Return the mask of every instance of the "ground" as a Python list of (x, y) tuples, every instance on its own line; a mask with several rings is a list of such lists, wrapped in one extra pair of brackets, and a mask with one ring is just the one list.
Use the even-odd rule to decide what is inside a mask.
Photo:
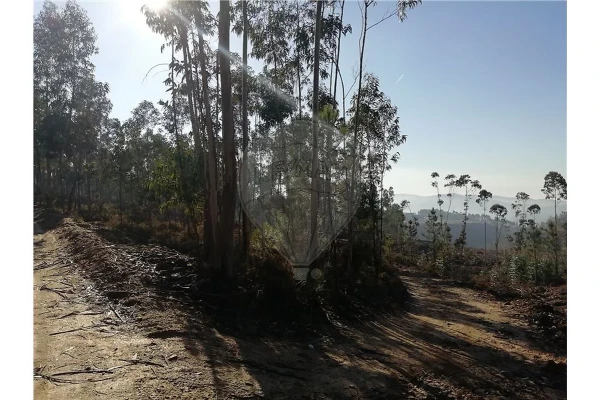
[[(395, 313), (378, 314), (366, 309), (359, 321), (337, 322), (335, 334), (293, 335), (293, 328), (281, 328), (281, 334), (264, 334), (241, 316), (235, 317), (244, 324), (238, 328), (223, 327), (205, 312), (215, 305), (187, 301), (198, 288), (182, 284), (186, 261), (167, 249), (156, 246), (140, 246), (107, 240), (96, 227), (65, 220), (52, 230), (38, 229), (34, 237), (34, 387), (36, 399), (233, 399), (248, 398), (283, 399), (492, 399), (496, 398), (549, 399), (566, 398), (566, 348), (559, 339), (554, 313), (538, 313), (522, 299), (499, 300), (491, 295), (407, 269), (399, 272), (412, 296), (407, 307)], [(542, 319), (554, 324), (545, 331), (540, 328)], [(551, 292), (567, 295), (565, 288), (554, 288)], [(539, 302), (549, 295), (546, 291), (536, 296)], [(231, 312), (224, 306), (221, 313)]]

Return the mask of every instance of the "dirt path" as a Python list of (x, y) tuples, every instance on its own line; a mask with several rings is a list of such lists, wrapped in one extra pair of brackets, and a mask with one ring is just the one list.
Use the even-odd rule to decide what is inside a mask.
[(87, 267), (78, 263), (70, 245), (76, 244), (96, 253), (111, 247), (107, 263), (117, 265), (125, 259), (143, 265), (127, 249), (106, 243), (81, 228), (71, 225), (34, 236), (35, 264), (42, 269), (34, 271), (35, 399), (71, 399), (94, 398), (119, 399), (224, 399), (251, 398), (284, 399), (394, 398), (411, 399), (566, 398), (565, 358), (544, 350), (543, 344), (529, 333), (529, 327), (511, 306), (476, 291), (458, 287), (408, 271), (401, 272), (413, 296), (409, 310), (396, 316), (374, 316), (358, 324), (340, 328), (339, 335), (302, 341), (247, 334), (228, 334), (206, 318), (201, 308), (195, 308), (174, 295), (165, 294), (126, 275), (120, 268), (119, 291), (98, 291), (99, 283), (85, 278)]

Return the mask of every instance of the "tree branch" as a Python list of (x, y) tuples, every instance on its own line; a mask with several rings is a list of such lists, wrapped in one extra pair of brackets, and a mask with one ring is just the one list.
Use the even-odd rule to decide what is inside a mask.
[(383, 22), (392, 17), (396, 16), (396, 14), (395, 12), (391, 12), (386, 16), (382, 18), (382, 19), (368, 27), (366, 30), (367, 31)]

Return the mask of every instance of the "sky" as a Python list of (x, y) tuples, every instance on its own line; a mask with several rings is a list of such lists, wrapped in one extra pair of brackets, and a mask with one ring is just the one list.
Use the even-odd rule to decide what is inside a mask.
[[(540, 199), (545, 173), (556, 170), (566, 177), (566, 2), (462, 1), (426, 1), (410, 12), (403, 23), (392, 17), (367, 32), (364, 72), (374, 73), (380, 79), (380, 88), (397, 108), (402, 132), (408, 136), (407, 142), (399, 148), (401, 158), (385, 178), (385, 186), (393, 186), (395, 194), (434, 195), (430, 175), (434, 170), (442, 176), (469, 174), (495, 195), (513, 197), (521, 190)], [(111, 91), (109, 97), (113, 104), (112, 117), (127, 119), (133, 108), (143, 100), (157, 101), (167, 97), (162, 81), (166, 78), (166, 66), (159, 66), (148, 72), (155, 65), (169, 62), (170, 51), (159, 52), (164, 39), (150, 30), (139, 10), (144, 1), (80, 1), (93, 23), (98, 39), (99, 54), (93, 58), (97, 79), (109, 84)], [(347, 0), (343, 22), (352, 24), (353, 32), (343, 39), (340, 64), (346, 87), (351, 86), (358, 63), (361, 16), (357, 1)], [(394, 2), (380, 1), (369, 12), (369, 25), (378, 21), (393, 9)], [(231, 50), (241, 54), (241, 38), (231, 34)], [(262, 69), (262, 63), (252, 59), (249, 64), (256, 70)], [(40, 11), (42, 2), (34, 2), (34, 15)], [(216, 13), (219, 4), (213, 1), (210, 8)]]

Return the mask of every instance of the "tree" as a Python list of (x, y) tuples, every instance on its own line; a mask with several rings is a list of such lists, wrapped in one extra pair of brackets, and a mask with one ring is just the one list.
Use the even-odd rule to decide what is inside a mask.
[(541, 237), (541, 232), (536, 221), (536, 216), (540, 213), (541, 209), (538, 204), (533, 204), (527, 208), (527, 213), (533, 217), (527, 221), (528, 229), (528, 237), (533, 251), (534, 259), (534, 280), (536, 284), (539, 278), (538, 275), (538, 260), (537, 256)]
[(501, 232), (506, 222), (506, 216), (508, 211), (505, 206), (498, 204), (494, 204), (489, 208), (490, 213), (494, 215), (496, 223), (495, 234), (495, 245), (496, 253), (498, 253), (499, 241), (501, 236)]
[(436, 188), (437, 194), (437, 204), (439, 208), (439, 234), (441, 242), (444, 243), (447, 241), (446, 236), (449, 232), (449, 228), (447, 224), (448, 223), (444, 224), (443, 219), (442, 205), (445, 203), (440, 192), (438, 178), (441, 176), (436, 172), (432, 172), (431, 177), (433, 180), (431, 183), (432, 187)]
[(221, 229), (223, 237), (222, 247), (223, 251), (223, 267), (228, 278), (234, 278), (233, 261), (233, 241), (236, 198), (235, 199), (236, 181), (235, 143), (233, 121), (232, 93), (229, 44), (230, 18), (230, 0), (221, 0), (219, 18), (219, 53), (221, 78), (223, 143), (224, 179), (222, 198), (221, 220), (222, 224)]
[(487, 217), (486, 219), (487, 205), (488, 201), (492, 198), (492, 193), (482, 188), (479, 193), (478, 197), (475, 202), (481, 206), (483, 210), (484, 226), (484, 261), (487, 257)]
[(524, 245), (525, 239), (526, 218), (527, 202), (530, 197), (527, 193), (523, 192), (518, 192), (516, 195), (516, 201), (510, 205), (513, 210), (514, 210), (517, 229), (514, 235), (514, 241), (517, 251), (520, 251)]
[(73, 1), (67, 1), (61, 9), (47, 0), (34, 20), (34, 146), (35, 190), (39, 202), (44, 196), (48, 205), (58, 200), (64, 211), (71, 212), (73, 205), (77, 203), (77, 209), (81, 211), (82, 184), (87, 181), (89, 186), (92, 174), (97, 172), (92, 166), (100, 130), (106, 123), (112, 105), (107, 98), (108, 85), (95, 80), (95, 67), (91, 59), (98, 51), (95, 31), (84, 9)]
[[(242, 182), (242, 189), (247, 192), (248, 147), (249, 142), (248, 129), (248, 73), (247, 69), (248, 57), (248, 22), (247, 9), (248, 1), (242, 1), (243, 39), (243, 51), (242, 92), (242, 119), (243, 141), (243, 161), (242, 172), (244, 175)], [(243, 214), (243, 248), (244, 258), (247, 263), (249, 257), (250, 239), (250, 228), (249, 217), (245, 211)], [(247, 193), (244, 193), (243, 199), (248, 199)]]
[(198, 6), (193, 9), (194, 19), (197, 31), (199, 60), (202, 78), (202, 91), (204, 107), (205, 127), (207, 136), (208, 156), (208, 208), (209, 212), (205, 214), (206, 216), (205, 223), (212, 228), (205, 231), (211, 235), (204, 238), (205, 248), (209, 250), (213, 267), (218, 269), (221, 265), (221, 259), (222, 253), (220, 229), (218, 218), (218, 191), (220, 186), (219, 182), (215, 134), (209, 94), (208, 79), (205, 46), (203, 35), (208, 31), (204, 27), (208, 25), (205, 16), (207, 9), (206, 2), (198, 2)]
[(317, 229), (318, 195), (318, 181), (319, 177), (318, 166), (318, 101), (319, 79), (319, 64), (321, 24), (321, 17), (323, 1), (317, 0), (316, 22), (315, 33), (314, 58), (313, 85), (313, 105), (312, 128), (312, 161), (311, 184), (311, 218), (310, 255), (309, 259), (313, 260), (316, 255), (318, 234)]
[[(354, 196), (356, 177), (356, 163), (353, 161), (356, 160), (358, 141), (359, 121), (361, 121), (360, 113), (362, 105), (362, 90), (363, 72), (366, 37), (368, 30), (374, 27), (390, 16), (385, 17), (379, 21), (369, 26), (368, 23), (368, 11), (370, 6), (375, 4), (375, 0), (363, 0), (363, 3), (361, 8), (362, 26), (359, 42), (360, 42), (358, 82), (358, 88), (354, 100), (354, 106), (355, 111), (354, 115), (353, 138), (351, 146), (351, 158), (352, 162), (350, 188), (350, 200), (349, 209), (355, 209), (352, 203)], [(422, 2), (418, 0), (412, 1), (399, 1), (397, 4), (397, 14), (401, 22), (406, 19), (406, 11), (415, 7)], [(349, 271), (351, 275), (355, 272), (352, 262), (353, 222), (351, 218), (348, 229), (349, 237), (349, 248), (348, 261)]]
[(481, 184), (476, 180), (471, 179), (470, 175), (466, 174), (465, 175), (461, 175), (455, 183), (456, 187), (465, 189), (465, 199), (463, 203), (464, 209), (462, 226), (460, 234), (455, 243), (457, 247), (463, 249), (466, 245), (466, 227), (468, 216), (469, 203), (472, 197), (472, 195), (477, 189), (481, 189)]
[(407, 17), (407, 11), (415, 8), (422, 3), (422, 0), (397, 0), (396, 5), (396, 10), (398, 18), (402, 23)]
[(416, 215), (411, 211), (410, 206), (410, 201), (406, 200), (403, 200), (400, 205), (401, 210), (408, 209), (410, 214), (412, 214), (412, 218), (408, 220), (406, 228), (409, 247), (409, 252), (412, 257), (416, 249), (418, 230), (419, 223)]
[(559, 173), (551, 170), (544, 178), (544, 186), (542, 190), (546, 199), (554, 200), (554, 226), (551, 232), (553, 239), (553, 246), (555, 270), (557, 276), (559, 273), (559, 267), (558, 256), (560, 248), (558, 237), (558, 225), (557, 206), (558, 202), (567, 199), (567, 183), (565, 178)]
[(438, 216), (435, 208), (431, 208), (427, 216), (426, 225), (426, 233), (423, 233), (423, 235), (431, 245), (431, 250), (429, 253), (434, 261), (437, 259), (439, 237), (438, 220)]

